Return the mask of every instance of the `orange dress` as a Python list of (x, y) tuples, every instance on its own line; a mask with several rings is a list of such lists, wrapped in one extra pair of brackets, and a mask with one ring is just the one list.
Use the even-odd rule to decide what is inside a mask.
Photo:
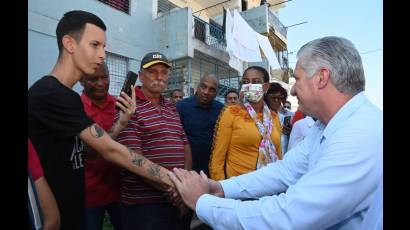
[[(257, 159), (259, 152), (259, 144), (262, 139), (262, 137), (256, 125), (253, 120), (249, 115), (246, 109), (241, 107), (240, 105), (230, 105), (232, 106), (227, 106), (222, 110), (215, 127), (214, 140), (210, 159), (209, 168), (210, 177), (215, 180), (220, 180), (239, 175), (256, 170)], [(282, 159), (281, 146), (281, 134), (282, 130), (278, 115), (273, 111), (271, 111), (273, 122), (273, 127), (271, 135), (271, 139), (276, 149), (279, 160)], [(264, 114), (260, 113), (257, 113), (258, 119), (262, 120)]]

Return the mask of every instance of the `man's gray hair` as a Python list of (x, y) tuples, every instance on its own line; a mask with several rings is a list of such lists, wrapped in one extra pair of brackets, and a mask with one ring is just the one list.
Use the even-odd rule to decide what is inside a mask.
[(314, 40), (301, 47), (297, 54), (298, 59), (302, 59), (299, 63), (309, 77), (313, 76), (319, 68), (324, 67), (330, 69), (330, 79), (338, 91), (354, 96), (365, 89), (365, 79), (364, 72), (360, 55), (354, 46), (352, 42), (344, 38), (340, 37), (329, 36)]
[(210, 79), (215, 81), (217, 85), (218, 88), (219, 86), (219, 81), (217, 77), (215, 76), (217, 75), (206, 73), (200, 78), (200, 81), (198, 86), (201, 85), (205, 80)]

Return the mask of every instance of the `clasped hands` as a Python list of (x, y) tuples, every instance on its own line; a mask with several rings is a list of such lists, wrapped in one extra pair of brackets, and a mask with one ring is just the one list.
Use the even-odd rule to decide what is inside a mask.
[(210, 194), (222, 197), (224, 196), (223, 190), (219, 182), (209, 179), (206, 174), (202, 170), (199, 175), (196, 171), (189, 171), (179, 168), (175, 168), (170, 172), (168, 174), (175, 187), (170, 187), (167, 191), (168, 196), (173, 203), (173, 204), (180, 208), (182, 205), (187, 206), (193, 210), (195, 210), (196, 203), (200, 196), (204, 194)]

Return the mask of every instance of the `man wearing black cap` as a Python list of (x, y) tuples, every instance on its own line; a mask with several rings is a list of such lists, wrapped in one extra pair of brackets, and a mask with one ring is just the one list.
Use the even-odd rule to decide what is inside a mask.
[[(135, 113), (131, 118), (126, 128), (122, 130), (117, 138), (118, 142), (123, 144), (134, 150), (140, 150), (150, 160), (168, 169), (179, 168), (191, 170), (192, 164), (191, 152), (189, 144), (181, 123), (180, 118), (173, 103), (161, 95), (167, 86), (170, 72), (170, 64), (166, 57), (162, 54), (158, 52), (153, 52), (145, 55), (142, 60), (139, 74), (142, 85), (141, 88), (135, 88), (136, 97), (138, 98)], [(141, 230), (150, 229), (189, 229), (189, 225), (184, 227), (185, 219), (181, 217), (182, 213), (167, 200), (163, 196), (163, 192), (157, 189), (155, 184), (149, 183), (138, 176), (124, 170), (122, 178), (121, 201), (122, 205), (123, 225), (124, 229), (137, 229)]]

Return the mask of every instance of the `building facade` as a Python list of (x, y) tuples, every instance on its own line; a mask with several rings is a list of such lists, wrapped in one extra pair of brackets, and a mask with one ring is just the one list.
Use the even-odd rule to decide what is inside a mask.
[[(48, 74), (57, 59), (58, 53), (55, 31), (58, 21), (65, 12), (72, 10), (83, 10), (91, 12), (102, 18), (107, 27), (107, 62), (110, 72), (110, 94), (118, 95), (128, 70), (138, 72), (142, 56), (146, 53), (153, 51), (159, 51), (166, 55), (171, 61), (173, 66), (167, 91), (177, 88), (183, 89), (187, 96), (193, 94), (199, 82), (200, 77), (205, 73), (214, 73), (220, 80), (221, 86), (218, 94), (221, 99), (223, 92), (231, 87), (238, 89), (241, 72), (229, 67), (229, 54), (225, 51), (226, 45), (223, 24), (223, 16), (224, 8), (237, 9), (254, 30), (268, 37), (282, 68), (277, 69), (271, 69), (267, 61), (256, 63), (249, 63), (243, 62), (243, 70), (249, 65), (261, 65), (268, 69), (271, 75), (271, 81), (287, 82), (287, 49), (286, 28), (278, 20), (277, 10), (285, 4), (274, 5), (282, 2), (274, 0), (267, 1), (271, 6), (264, 5), (259, 6), (260, 1), (248, 0), (231, 0), (227, 1), (219, 0), (77, 0), (64, 1), (43, 0), (28, 1), (28, 88), (41, 77)], [(81, 87), (78, 83), (74, 88), (77, 92), (81, 92)]]

